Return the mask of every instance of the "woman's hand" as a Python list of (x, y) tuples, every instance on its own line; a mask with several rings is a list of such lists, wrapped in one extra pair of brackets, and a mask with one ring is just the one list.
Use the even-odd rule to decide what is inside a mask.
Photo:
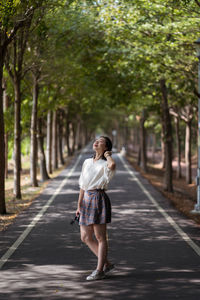
[(105, 159), (106, 157), (108, 167), (109, 169), (114, 170), (116, 166), (115, 162), (111, 156), (112, 152), (110, 151), (106, 151), (104, 154)]
[(104, 157), (107, 158), (107, 157), (112, 155), (112, 152), (111, 151), (107, 151), (104, 153)]
[(76, 217), (79, 217), (80, 215), (80, 208), (77, 208), (76, 213)]

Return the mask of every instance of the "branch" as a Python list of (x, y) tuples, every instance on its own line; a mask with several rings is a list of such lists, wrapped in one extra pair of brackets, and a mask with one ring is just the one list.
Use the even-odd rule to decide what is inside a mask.
[(184, 115), (180, 114), (180, 118), (185, 122), (187, 123), (189, 121), (188, 118), (187, 119)]
[(26, 75), (32, 68), (32, 66), (26, 67), (26, 65), (23, 69), (23, 74), (21, 76), (22, 79), (24, 79)]
[(179, 114), (172, 109), (174, 108), (170, 108), (169, 111), (170, 114), (177, 118), (179, 117)]
[(35, 9), (32, 5), (32, 7), (28, 9), (24, 15), (24, 18), (16, 23), (9, 36), (5, 41), (3, 45), (3, 47), (7, 47), (12, 41), (18, 30), (20, 28), (24, 26), (24, 24), (27, 20), (34, 12)]
[(186, 122), (186, 123), (190, 122), (193, 118), (196, 110), (196, 107), (189, 105), (185, 106), (187, 107), (182, 108), (180, 114), (180, 118)]

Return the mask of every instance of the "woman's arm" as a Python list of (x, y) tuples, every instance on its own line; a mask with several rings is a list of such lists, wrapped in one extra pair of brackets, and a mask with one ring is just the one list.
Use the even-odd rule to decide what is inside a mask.
[(116, 166), (116, 164), (112, 157), (111, 156), (111, 152), (110, 151), (106, 151), (104, 154), (104, 155), (107, 160), (108, 168), (112, 170), (114, 170)]
[(80, 209), (84, 194), (84, 190), (82, 189), (80, 189), (78, 201), (77, 206), (76, 214), (77, 218), (80, 213)]

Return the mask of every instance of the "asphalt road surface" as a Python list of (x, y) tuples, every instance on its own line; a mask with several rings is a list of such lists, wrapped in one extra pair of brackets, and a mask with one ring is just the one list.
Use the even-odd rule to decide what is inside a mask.
[(70, 221), (74, 216), (79, 192), (78, 181), (82, 164), (85, 158), (91, 157), (92, 153), (90, 149), (87, 149), (79, 155), (75, 157), (69, 166), (55, 179), (50, 182), (45, 190), (32, 204), (27, 210), (23, 212), (7, 230), (0, 233), (0, 299), (8, 300), (55, 299), (112, 299), (171, 300), (178, 299), (196, 300), (200, 299), (200, 228), (175, 210), (171, 204), (130, 166), (123, 157), (118, 154), (113, 154), (117, 164), (117, 172), (110, 184), (108, 192), (112, 203), (112, 223), (108, 225), (109, 247), (109, 257), (116, 265), (116, 270), (104, 280), (88, 282), (84, 279), (96, 268), (96, 258), (80, 240), (79, 235), (79, 227), (70, 225)]

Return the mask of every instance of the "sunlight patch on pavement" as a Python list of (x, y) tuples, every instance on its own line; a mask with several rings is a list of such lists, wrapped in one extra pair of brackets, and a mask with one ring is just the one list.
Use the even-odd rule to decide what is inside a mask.
[(167, 210), (163, 209), (157, 201), (145, 187), (145, 185), (140, 181), (138, 177), (136, 177), (134, 172), (132, 169), (120, 154), (118, 154), (118, 156), (123, 164), (128, 173), (134, 178), (138, 185), (146, 196), (154, 205), (160, 213), (164, 218), (184, 241), (195, 251), (198, 256), (200, 256), (200, 247), (189, 237), (187, 233), (183, 231), (183, 230), (175, 221), (166, 211)]
[[(4, 292), (5, 298), (9, 298), (9, 295), (21, 293), (23, 291), (27, 298), (35, 296), (35, 299), (50, 299), (57, 295), (63, 299), (109, 299), (105, 297), (113, 296), (112, 298), (120, 292), (130, 292), (131, 287), (129, 286), (122, 288), (122, 287), (111, 289), (109, 284), (117, 279), (121, 281), (123, 277), (125, 278), (131, 274), (132, 274), (135, 268), (127, 267), (121, 262), (117, 270), (116, 275), (114, 274), (108, 275), (106, 279), (101, 281), (91, 282), (86, 281), (86, 277), (92, 270), (77, 270), (75, 265), (42, 265), (24, 264), (20, 266), (20, 269), (12, 268), (8, 270), (1, 270), (0, 292)], [(124, 264), (126, 264), (125, 260)]]
[(162, 267), (164, 268), (155, 269), (155, 272), (173, 272), (171, 273), (176, 272), (174, 273), (178, 272), (177, 273), (181, 272), (182, 274), (182, 272), (185, 273), (192, 273), (196, 272), (194, 270), (184, 269), (179, 269), (166, 267)]
[[(127, 215), (135, 213), (142, 213), (157, 212), (157, 209), (142, 209), (138, 208), (140, 209), (123, 209), (123, 211), (120, 210), (122, 209), (113, 209), (113, 212), (116, 212), (120, 214), (124, 214)], [(173, 212), (173, 210), (165, 210), (168, 212)]]
[(128, 192), (124, 189), (109, 189), (108, 194), (115, 193), (126, 193)]

